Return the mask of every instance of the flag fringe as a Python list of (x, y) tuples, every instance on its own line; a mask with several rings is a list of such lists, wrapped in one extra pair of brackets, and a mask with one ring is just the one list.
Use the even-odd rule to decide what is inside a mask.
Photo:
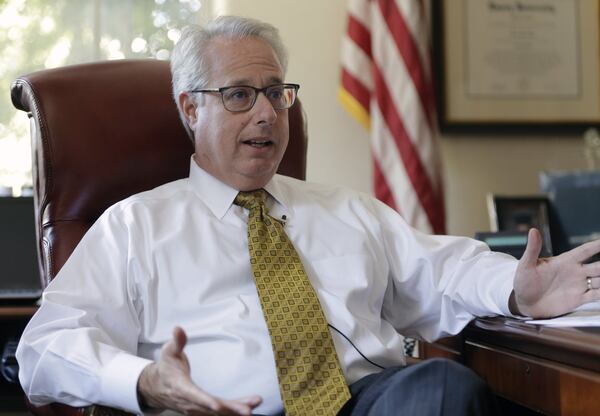
[(338, 90), (338, 99), (341, 104), (346, 111), (353, 117), (368, 131), (370, 131), (370, 116), (367, 110), (355, 99), (353, 95), (343, 88), (341, 86)]

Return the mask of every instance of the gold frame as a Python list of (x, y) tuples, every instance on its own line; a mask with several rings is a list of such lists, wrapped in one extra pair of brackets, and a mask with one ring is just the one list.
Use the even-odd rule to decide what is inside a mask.
[[(561, 28), (550, 34), (558, 38), (558, 33), (570, 32), (577, 50), (568, 47), (567, 41), (560, 45), (551, 44), (561, 70), (566, 73), (576, 74), (577, 79), (548, 75), (546, 84), (556, 86), (556, 93), (538, 84), (536, 94), (526, 93), (511, 95), (506, 90), (516, 91), (516, 87), (509, 75), (497, 81), (494, 76), (502, 77), (511, 71), (502, 71), (503, 62), (499, 57), (501, 52), (516, 60), (517, 54), (517, 40), (503, 35), (512, 36), (509, 27), (513, 14), (498, 14), (490, 5), (494, 4), (500, 7), (514, 7), (527, 3), (522, 0), (493, 0), (489, 1), (473, 0), (434, 0), (434, 36), (436, 49), (440, 112), (442, 126), (463, 125), (578, 125), (596, 125), (600, 123), (600, 61), (599, 0), (547, 0), (543, 2), (536, 0), (530, 3), (558, 9), (551, 17), (555, 19), (553, 23)], [(468, 35), (469, 28), (485, 27), (493, 24), (499, 39), (508, 39), (498, 47), (485, 36)], [(544, 25), (549, 18), (539, 18), (538, 34), (535, 23), (527, 26), (532, 40), (527, 46), (543, 45), (537, 41), (549, 33)], [(540, 63), (536, 69), (519, 67), (520, 77), (533, 83), (539, 82), (540, 69), (545, 70)], [(508, 85), (504, 93), (494, 93), (495, 84)], [(478, 67), (478, 73), (469, 77), (469, 68)], [(494, 65), (490, 64), (481, 57), (495, 57)], [(474, 84), (480, 86), (477, 94), (472, 93)], [(576, 56), (576, 62), (566, 58)], [(503, 27), (497, 22), (508, 23)], [(515, 48), (511, 57), (511, 47)]]

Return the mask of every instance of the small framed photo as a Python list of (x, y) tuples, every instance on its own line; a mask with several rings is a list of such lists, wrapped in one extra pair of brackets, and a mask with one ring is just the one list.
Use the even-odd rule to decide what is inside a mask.
[(491, 232), (504, 232), (508, 231), (519, 232), (526, 232), (531, 228), (536, 228), (541, 232), (543, 241), (542, 256), (552, 256), (552, 246), (550, 229), (549, 208), (549, 201), (547, 197), (543, 196), (503, 196), (488, 194), (487, 201)]

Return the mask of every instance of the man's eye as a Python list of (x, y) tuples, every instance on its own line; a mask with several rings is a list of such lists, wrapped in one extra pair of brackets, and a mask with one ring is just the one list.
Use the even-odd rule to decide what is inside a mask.
[(278, 100), (282, 98), (284, 91), (283, 93), (283, 88), (279, 87), (271, 89), (268, 91), (268, 95), (270, 99), (274, 99)]
[(229, 100), (246, 100), (249, 98), (250, 94), (247, 89), (241, 88), (237, 89), (235, 89), (228, 91), (226, 98)]

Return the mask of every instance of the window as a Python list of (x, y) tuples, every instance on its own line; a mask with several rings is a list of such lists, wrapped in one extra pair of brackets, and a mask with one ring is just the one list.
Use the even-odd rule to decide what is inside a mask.
[(200, 21), (205, 13), (203, 9), (204, 1), (196, 0), (0, 0), (0, 194), (12, 193), (19, 195), (22, 189), (31, 186), (31, 166), (29, 122), (25, 113), (14, 108), (10, 100), (10, 83), (20, 75), (38, 70), (84, 62), (113, 59), (153, 57), (159, 59), (168, 59), (173, 46), (178, 40), (181, 28), (187, 24)]

